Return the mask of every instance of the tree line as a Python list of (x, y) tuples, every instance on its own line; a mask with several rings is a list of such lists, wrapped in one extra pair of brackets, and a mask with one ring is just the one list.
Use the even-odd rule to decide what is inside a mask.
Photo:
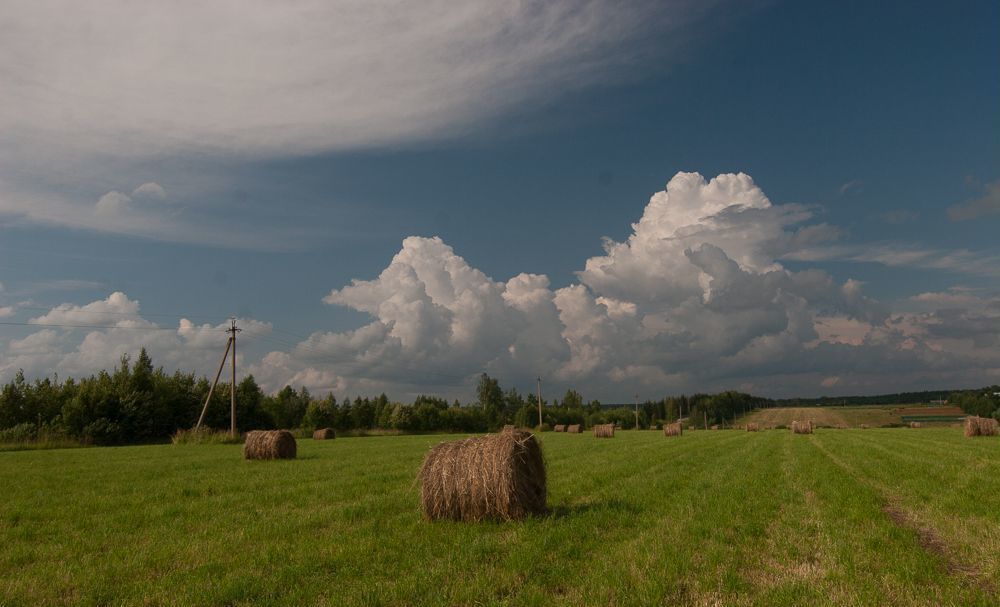
[[(144, 348), (134, 362), (125, 354), (116, 368), (80, 379), (43, 378), (28, 382), (21, 371), (0, 389), (0, 442), (23, 442), (54, 436), (92, 444), (120, 444), (162, 441), (181, 429), (193, 427), (211, 388), (207, 378), (177, 371), (171, 374), (155, 367)], [(411, 432), (487, 432), (508, 424), (531, 428), (539, 425), (538, 402), (535, 394), (521, 395), (514, 387), (504, 391), (498, 379), (482, 373), (477, 384), (475, 402), (464, 404), (429, 395), (420, 395), (411, 403), (393, 402), (384, 393), (377, 396), (314, 396), (304, 387), (297, 389), (287, 386), (274, 394), (265, 394), (250, 374), (236, 385), (237, 427), (241, 432), (253, 429), (330, 427), (342, 432), (380, 430)], [(645, 428), (686, 418), (693, 425), (727, 424), (756, 408), (774, 406), (772, 400), (734, 391), (666, 397), (629, 406), (606, 406), (595, 400), (586, 402), (580, 393), (570, 388), (561, 399), (542, 400), (542, 425), (580, 424), (586, 427), (610, 422), (625, 428)], [(971, 414), (1000, 416), (995, 388), (952, 395), (954, 402)], [(214, 391), (203, 422), (210, 428), (229, 429), (230, 385), (221, 383)]]

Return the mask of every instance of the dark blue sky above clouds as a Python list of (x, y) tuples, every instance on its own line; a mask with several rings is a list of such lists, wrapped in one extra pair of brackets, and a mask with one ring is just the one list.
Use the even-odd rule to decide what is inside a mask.
[[(445, 3), (431, 3), (390, 18), (377, 5), (312, 12), (248, 4), (244, 15), (157, 8), (117, 11), (98, 2), (77, 16), (102, 25), (86, 29), (27, 4), (13, 7), (0, 67), (0, 280), (0, 321), (0, 348), (0, 374), (88, 373), (145, 344), (159, 363), (209, 372), (218, 324), (234, 313), (249, 322), (244, 363), (270, 390), (289, 382), (337, 392), (441, 393), (468, 398), (475, 375), (485, 370), (524, 390), (538, 373), (559, 392), (572, 385), (599, 399), (738, 387), (769, 395), (855, 393), (980, 385), (1000, 380), (1000, 288), (995, 235), (1000, 217), (1000, 9), (994, 4), (808, 2), (637, 4), (630, 15), (610, 2), (559, 2), (537, 5), (472, 4), (459, 14)], [(100, 36), (123, 26), (134, 34), (112, 42)], [(701, 173), (705, 184), (674, 176), (681, 172)], [(111, 329), (69, 329), (59, 324), (116, 326)], [(314, 26), (330, 40), (302, 36)], [(649, 201), (669, 183), (665, 203)], [(712, 178), (744, 172), (749, 181)], [(216, 43), (197, 37), (215, 30)]]

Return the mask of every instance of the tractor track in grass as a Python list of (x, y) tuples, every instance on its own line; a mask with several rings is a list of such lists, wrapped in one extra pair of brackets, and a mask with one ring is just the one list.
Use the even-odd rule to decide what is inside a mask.
[(902, 505), (902, 500), (882, 485), (864, 476), (843, 460), (828, 450), (813, 434), (809, 438), (811, 444), (839, 468), (856, 481), (874, 492), (882, 502), (882, 512), (898, 527), (908, 530), (917, 536), (918, 544), (923, 550), (936, 557), (941, 562), (946, 573), (954, 577), (963, 584), (980, 590), (994, 598), (998, 597), (997, 589), (983, 572), (973, 565), (962, 561), (954, 550), (934, 527), (918, 520), (916, 516)]

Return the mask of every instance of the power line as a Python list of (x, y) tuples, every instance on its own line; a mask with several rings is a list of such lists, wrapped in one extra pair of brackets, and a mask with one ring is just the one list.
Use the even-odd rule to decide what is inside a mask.
[[(310, 358), (316, 362), (330, 364), (343, 364), (347, 363), (365, 364), (353, 357), (339, 357), (331, 355), (316, 347), (304, 344), (310, 339), (285, 331), (278, 331), (289, 336), (299, 338), (302, 342), (292, 342), (273, 335), (246, 330), (246, 336), (293, 350), (299, 350), (312, 355)], [(166, 331), (177, 332), (179, 328), (150, 326), (140, 327), (126, 327), (114, 325), (52, 323), (40, 323), (5, 321), (0, 321), (1, 326), (16, 326), (46, 328), (120, 330), (129, 331)], [(470, 377), (484, 371), (478, 370), (462, 375), (434, 371), (424, 368), (410, 367), (379, 361), (376, 365), (381, 368), (390, 371), (413, 373), (418, 373), (439, 378), (457, 383), (462, 383), (468, 381)], [(97, 311), (93, 314), (102, 314)]]
[(15, 305), (16, 310), (34, 310), (50, 312), (63, 312), (70, 311), (74, 314), (103, 315), (113, 316), (134, 317), (140, 319), (147, 317), (176, 318), (179, 319), (210, 319), (222, 317), (224, 315), (208, 315), (174, 314), (142, 312), (123, 312), (101, 311), (84, 310), (77, 307), (70, 309), (62, 309), (58, 306), (44, 307), (46, 306), (31, 306)]
[(179, 329), (170, 327), (126, 327), (111, 325), (93, 325), (71, 324), (45, 323), (11, 322), (4, 320), (0, 325), (51, 328), (74, 328), (97, 329), (114, 329), (144, 331), (172, 331), (176, 332)]

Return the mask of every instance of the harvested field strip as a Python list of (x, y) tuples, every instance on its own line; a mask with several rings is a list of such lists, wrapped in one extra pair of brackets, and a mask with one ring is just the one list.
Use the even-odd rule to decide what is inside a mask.
[[(997, 510), (997, 497), (1000, 487), (1000, 456), (986, 459), (967, 454), (951, 458), (929, 456), (918, 437), (897, 442), (893, 440), (891, 449), (873, 435), (853, 436), (849, 441), (840, 442), (820, 437), (817, 445), (882, 495), (886, 514), (913, 532), (924, 546), (941, 557), (946, 568), (968, 578), (965, 582), (975, 584), (986, 591), (995, 593), (1000, 584), (1000, 514)], [(869, 457), (853, 459), (849, 465), (843, 461), (843, 455), (848, 449), (868, 452)], [(941, 486), (952, 486), (952, 491), (940, 491)]]
[[(946, 588), (948, 593), (964, 595), (964, 600), (978, 600), (976, 591), (962, 586), (960, 582), (941, 573), (936, 556), (923, 551), (913, 536), (903, 532), (882, 513), (883, 498), (865, 482), (839, 466), (817, 448), (815, 435), (789, 447), (787, 474), (791, 475), (788, 484), (799, 489), (802, 497), (789, 500), (792, 510), (781, 518), (786, 521), (800, 519), (806, 535), (787, 531), (779, 535), (779, 541), (786, 541), (787, 550), (798, 557), (797, 568), (791, 569), (803, 577), (800, 583), (810, 588), (815, 587), (817, 579), (824, 581), (834, 594), (803, 603), (862, 604), (925, 604), (930, 597)], [(880, 558), (891, 558), (892, 565), (875, 572), (870, 565)], [(854, 583), (866, 591), (853, 588)]]

